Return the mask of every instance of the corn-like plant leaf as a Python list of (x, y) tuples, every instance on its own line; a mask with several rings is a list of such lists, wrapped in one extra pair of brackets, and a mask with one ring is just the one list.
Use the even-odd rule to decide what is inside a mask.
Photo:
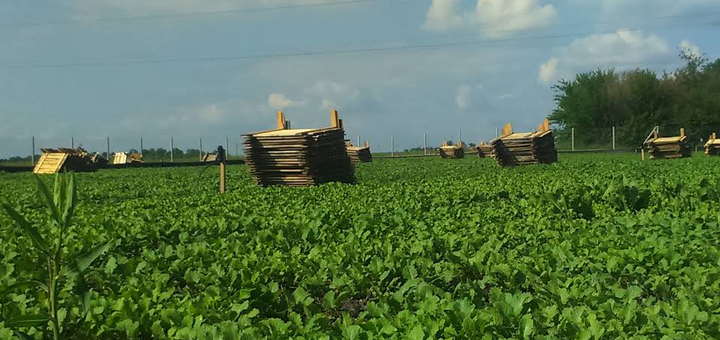
[(49, 255), (48, 248), (49, 250), (49, 245), (36, 228), (31, 225), (25, 218), (7, 204), (2, 204), (2, 206), (7, 213), (14, 221), (20, 225), (23, 230), (31, 239), (35, 247), (47, 255)]
[(60, 215), (54, 200), (49, 191), (47, 187), (40, 178), (37, 174), (35, 177), (37, 181), (38, 185), (38, 189), (42, 198), (44, 199), (48, 210), (52, 218), (59, 223), (60, 221)]
[(78, 256), (70, 262), (61, 270), (60, 274), (67, 276), (73, 276), (85, 271), (96, 258), (109, 249), (111, 242), (107, 242), (94, 248), (83, 254)]
[(16, 289), (19, 289), (25, 287), (33, 287), (33, 286), (41, 289), (46, 292), (48, 292), (49, 291), (48, 286), (44, 283), (40, 281), (34, 280), (30, 280), (26, 281), (18, 282), (8, 287), (4, 290), (2, 291), (2, 295), (5, 295), (6, 293)]
[(45, 324), (50, 320), (48, 315), (44, 314), (38, 314), (34, 315), (27, 315), (10, 318), (9, 320), (5, 321), (5, 327), (34, 327), (41, 326)]
[(69, 177), (65, 184), (66, 188), (65, 190), (64, 211), (62, 217), (63, 224), (63, 228), (68, 228), (70, 225), (76, 204), (76, 187), (74, 179), (74, 175), (70, 174)]

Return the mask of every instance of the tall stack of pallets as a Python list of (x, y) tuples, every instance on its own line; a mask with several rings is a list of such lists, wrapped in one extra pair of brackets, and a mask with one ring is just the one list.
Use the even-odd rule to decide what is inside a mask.
[(720, 155), (720, 139), (717, 139), (717, 134), (713, 133), (705, 145), (705, 151), (706, 155), (716, 156)]
[(97, 165), (84, 149), (80, 148), (61, 148), (55, 149), (45, 148), (41, 148), (42, 155), (36, 164), (33, 170), (34, 174), (53, 174), (58, 173), (63, 170), (79, 172), (92, 172), (97, 170)]
[(687, 143), (688, 139), (685, 133), (684, 129), (680, 128), (680, 136), (670, 137), (658, 137), (657, 131), (653, 132), (653, 137), (646, 142), (648, 150), (651, 159), (673, 159), (690, 157), (692, 151), (690, 147)]
[(333, 110), (331, 114), (331, 127), (318, 129), (287, 129), (288, 123), (285, 119), (283, 112), (277, 112), (277, 129), (273, 130), (244, 135), (244, 146), (247, 164), (252, 178), (255, 183), (262, 186), (280, 185), (291, 186), (310, 186), (333, 182), (351, 183), (355, 181), (354, 172), (346, 150), (343, 126), (337, 112)]
[(366, 141), (364, 147), (355, 147), (349, 142), (346, 147), (348, 156), (353, 164), (357, 163), (361, 163), (372, 162), (372, 154), (371, 154), (369, 142)]
[(507, 124), (503, 129), (502, 135), (491, 142), (492, 149), (491, 154), (492, 156), (500, 166), (512, 166), (538, 164), (549, 164), (557, 162), (557, 152), (555, 146), (554, 137), (550, 129), (547, 118), (538, 128), (536, 132), (520, 133), (513, 133), (512, 124)]

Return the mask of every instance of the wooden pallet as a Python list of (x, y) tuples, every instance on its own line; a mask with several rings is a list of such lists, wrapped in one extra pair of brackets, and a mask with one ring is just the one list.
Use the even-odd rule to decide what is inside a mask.
[(70, 148), (59, 148), (57, 149), (43, 148), (41, 150), (43, 153), (32, 171), (36, 174), (53, 174), (58, 173), (64, 170), (79, 172), (89, 172), (96, 171), (98, 166), (91, 156), (89, 156), (87, 152), (81, 148), (72, 149)]

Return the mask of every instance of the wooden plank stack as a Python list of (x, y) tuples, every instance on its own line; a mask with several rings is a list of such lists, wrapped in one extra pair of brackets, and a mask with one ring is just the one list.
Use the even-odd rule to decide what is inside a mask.
[(717, 134), (713, 133), (710, 137), (708, 141), (705, 145), (705, 151), (706, 155), (716, 156), (720, 155), (720, 139), (717, 139)]
[(536, 132), (522, 133), (513, 133), (512, 124), (507, 124), (503, 129), (502, 135), (491, 142), (492, 149), (491, 154), (492, 156), (500, 166), (512, 166), (536, 164), (549, 164), (557, 162), (557, 153), (552, 132), (549, 127), (549, 123), (547, 119), (538, 127)]
[(487, 144), (483, 142), (476, 146), (470, 149), (474, 152), (474, 153), (478, 155), (479, 158), (487, 158), (492, 156), (492, 145), (488, 144)]
[(353, 164), (361, 163), (372, 162), (372, 154), (371, 154), (369, 142), (366, 141), (364, 147), (354, 147), (350, 142), (346, 146), (348, 156)]
[(143, 163), (143, 159), (141, 154), (137, 153), (136, 153), (115, 152), (113, 160), (113, 164), (117, 165), (120, 164), (134, 164)]
[(97, 165), (83, 148), (61, 148), (57, 149), (41, 148), (43, 154), (38, 161), (33, 170), (34, 174), (53, 174), (58, 173), (63, 170), (79, 172), (92, 172), (97, 170)]
[(647, 141), (647, 146), (651, 159), (673, 159), (690, 157), (692, 152), (690, 147), (687, 143), (688, 138), (685, 134), (684, 129), (680, 129), (680, 136), (670, 137), (658, 137), (657, 131), (655, 131), (653, 137)]
[(255, 183), (262, 186), (280, 185), (291, 186), (310, 186), (333, 182), (351, 183), (355, 181), (354, 171), (347, 153), (343, 128), (337, 112), (333, 110), (331, 114), (331, 127), (319, 129), (287, 129), (288, 123), (284, 118), (283, 112), (277, 112), (277, 129), (273, 130), (244, 135), (244, 146), (247, 164), (252, 178)]

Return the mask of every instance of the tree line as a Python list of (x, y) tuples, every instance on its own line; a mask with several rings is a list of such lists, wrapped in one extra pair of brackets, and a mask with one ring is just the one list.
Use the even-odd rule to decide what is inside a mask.
[(619, 72), (613, 69), (595, 71), (577, 74), (573, 80), (561, 80), (554, 87), (556, 108), (549, 117), (559, 143), (567, 143), (570, 138), (571, 129), (576, 128), (575, 142), (582, 145), (607, 145), (612, 138), (612, 127), (616, 127), (616, 140), (619, 145), (639, 147), (653, 128), (658, 125), (662, 136), (678, 136), (680, 128), (684, 128), (691, 144), (698, 144), (706, 140), (712, 132), (720, 132), (720, 59), (713, 62), (704, 57), (681, 51), (680, 55), (686, 64), (677, 70), (660, 74), (648, 69)]

